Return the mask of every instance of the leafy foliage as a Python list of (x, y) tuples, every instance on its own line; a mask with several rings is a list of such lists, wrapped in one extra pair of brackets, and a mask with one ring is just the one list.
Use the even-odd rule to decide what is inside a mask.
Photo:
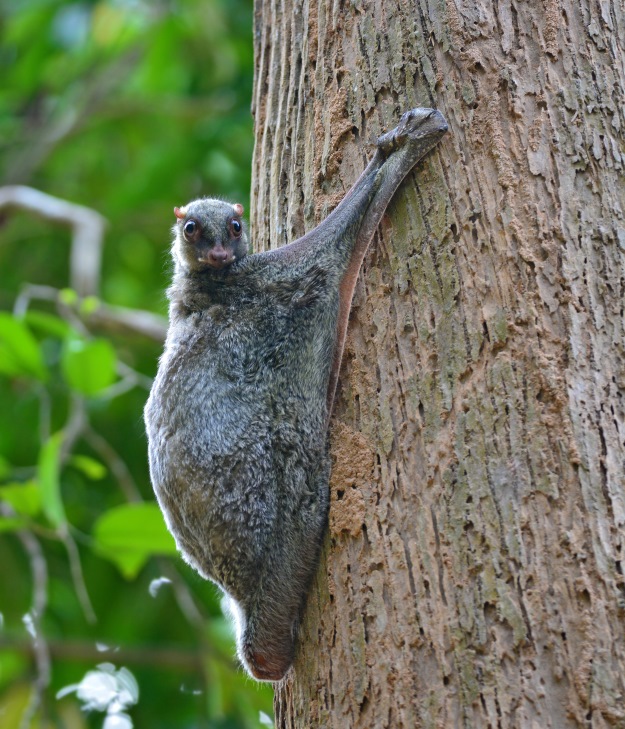
[(93, 527), (94, 547), (97, 552), (110, 559), (117, 565), (124, 576), (130, 579), (135, 578), (140, 570), (151, 556), (159, 554), (166, 555), (176, 555), (176, 547), (173, 539), (165, 527), (161, 513), (155, 503), (137, 503), (135, 504), (124, 504), (107, 511), (100, 516)]
[(29, 376), (45, 381), (48, 374), (41, 352), (34, 337), (24, 324), (7, 313), (0, 312), (0, 372), (10, 376), (16, 376), (20, 375)]
[(78, 337), (72, 337), (65, 340), (61, 361), (62, 371), (69, 387), (73, 390), (85, 396), (95, 396), (113, 383), (116, 377), (115, 365), (116, 361), (115, 349), (110, 342), (102, 338), (88, 340)]
[(244, 201), (248, 196), (252, 138), (249, 105), (252, 73), (251, 0), (83, 0), (0, 0), (0, 186), (22, 184), (98, 211), (108, 220), (99, 291), (83, 299), (68, 287), (70, 230), (20, 210), (0, 211), (0, 402), (0, 712), (3, 727), (102, 727), (103, 716), (81, 712), (78, 699), (98, 666), (114, 678), (130, 670), (139, 684), (138, 703), (124, 709), (136, 727), (266, 727), (272, 692), (249, 681), (236, 666), (232, 631), (221, 610), (219, 593), (181, 564), (150, 489), (141, 413), (162, 343), (100, 316), (103, 305), (164, 315), (171, 208), (206, 193)]

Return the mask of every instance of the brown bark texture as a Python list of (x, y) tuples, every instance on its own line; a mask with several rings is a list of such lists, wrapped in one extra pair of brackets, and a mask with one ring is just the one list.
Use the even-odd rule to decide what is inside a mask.
[(445, 114), (451, 131), (399, 189), (368, 254), (355, 296), (333, 425), (330, 527), (319, 572), (310, 594), (294, 671), (276, 690), (276, 727), (407, 727), (625, 727), (625, 325), (625, 8), (622, 0), (353, 0), (257, 0), (255, 15), (256, 82), (253, 102), (256, 130), (252, 211), (253, 232), (258, 249), (281, 246), (313, 227), (337, 204), (372, 156), (371, 139), (396, 125), (401, 113), (414, 106), (435, 106)]

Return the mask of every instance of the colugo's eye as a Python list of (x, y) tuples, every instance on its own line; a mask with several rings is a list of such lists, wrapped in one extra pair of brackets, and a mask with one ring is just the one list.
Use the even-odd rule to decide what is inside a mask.
[(196, 232), (197, 228), (197, 224), (194, 220), (190, 220), (185, 223), (183, 230), (186, 238), (191, 238)]
[(235, 237), (239, 237), (241, 235), (242, 231), (242, 226), (240, 222), (236, 219), (232, 219), (231, 224), (232, 230)]

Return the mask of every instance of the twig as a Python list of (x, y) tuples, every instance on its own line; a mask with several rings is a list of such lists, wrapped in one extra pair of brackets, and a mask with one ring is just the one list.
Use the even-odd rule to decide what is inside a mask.
[(132, 503), (142, 501), (141, 494), (128, 468), (125, 463), (105, 438), (98, 433), (88, 424), (83, 434), (84, 439), (105, 462), (116, 478), (127, 501)]
[[(189, 587), (184, 581), (171, 561), (160, 557), (157, 562), (162, 572), (171, 581), (176, 601), (180, 610), (190, 625), (196, 629), (199, 643), (203, 652), (210, 654), (216, 654), (222, 662), (232, 666), (234, 662), (228, 657), (224, 656), (222, 650), (217, 650), (208, 642), (206, 634), (206, 617), (198, 606)], [(206, 662), (204, 662), (201, 667), (206, 684), (209, 685), (211, 680)]]
[(110, 306), (101, 302), (97, 309), (87, 317), (87, 321), (91, 324), (111, 330), (126, 330), (139, 333), (158, 342), (162, 342), (165, 338), (167, 330), (167, 323), (166, 319), (149, 311)]
[(132, 379), (134, 384), (143, 387), (148, 390), (151, 389), (153, 382), (152, 378), (137, 371), (122, 361), (118, 361), (117, 372), (126, 379)]
[(53, 287), (33, 284), (25, 284), (22, 288), (18, 296), (15, 301), (13, 309), (13, 315), (17, 318), (22, 318), (27, 311), (31, 300), (38, 299), (57, 303), (59, 298), (59, 290)]
[(81, 333), (86, 334), (85, 322), (94, 326), (113, 331), (138, 333), (161, 343), (165, 338), (167, 330), (167, 322), (165, 318), (149, 311), (111, 306), (100, 301), (95, 310), (85, 315), (80, 314), (80, 308), (84, 299), (79, 298), (76, 304), (76, 310), (62, 301), (60, 290), (49, 286), (26, 284), (22, 289), (14, 304), (13, 312), (16, 317), (22, 317), (27, 311), (31, 301), (36, 300), (48, 301), (56, 304), (60, 315), (67, 320)]
[(137, 386), (142, 387), (149, 391), (151, 388), (153, 379), (135, 370), (120, 360), (117, 360), (117, 373), (123, 378), (98, 394), (99, 398), (110, 400), (123, 394)]
[[(202, 654), (196, 650), (187, 650), (172, 647), (158, 648), (150, 646), (123, 646), (111, 648), (107, 647), (98, 648), (93, 642), (62, 639), (48, 641), (49, 654), (55, 660), (74, 660), (88, 663), (108, 661), (126, 664), (134, 664), (163, 667), (196, 672), (200, 671), (202, 666)], [(25, 653), (33, 653), (32, 642), (3, 636), (0, 640), (0, 650), (10, 650)]]
[(57, 198), (30, 187), (19, 185), (0, 187), (0, 210), (6, 208), (16, 208), (28, 211), (48, 220), (69, 225), (72, 230), (72, 240), (70, 258), (70, 284), (80, 295), (94, 295), (98, 292), (104, 231), (106, 220), (95, 210)]
[(95, 624), (97, 620), (86, 586), (80, 560), (80, 556), (75, 542), (66, 529), (60, 536), (67, 551), (73, 583), (82, 609), (86, 619), (90, 624)]
[(69, 456), (75, 443), (82, 434), (86, 427), (88, 422), (84, 398), (76, 393), (71, 393), (70, 410), (69, 416), (65, 425), (63, 428), (64, 436), (60, 454), (60, 462), (65, 463)]
[(134, 377), (127, 377), (120, 380), (104, 390), (98, 393), (98, 397), (103, 399), (110, 400), (124, 394), (135, 387), (138, 383)]
[[(20, 720), (19, 729), (29, 729), (35, 715), (42, 705), (44, 693), (50, 682), (50, 655), (48, 646), (41, 629), (41, 621), (46, 609), (48, 596), (47, 592), (48, 580), (47, 565), (39, 542), (31, 532), (26, 530), (19, 530), (16, 534), (23, 546), (29, 558), (33, 580), (33, 596), (31, 609), (29, 614), (32, 633), (31, 649), (35, 659), (37, 675), (34, 685), (34, 689)], [(13, 510), (6, 504), (0, 504), (0, 513), (6, 516), (15, 516)]]
[(47, 442), (50, 436), (51, 430), (51, 399), (47, 389), (42, 385), (37, 386), (37, 392), (39, 399), (39, 433), (40, 441), (43, 443)]
[(180, 611), (191, 625), (198, 629), (202, 641), (204, 640), (205, 628), (207, 616), (203, 614), (195, 601), (193, 596), (188, 586), (184, 581), (170, 560), (163, 558), (158, 558), (157, 562), (162, 573), (171, 581), (174, 591), (174, 595)]
[(90, 333), (73, 308), (64, 302), (59, 289), (50, 286), (46, 286), (27, 283), (22, 288), (15, 302), (13, 309), (13, 313), (16, 318), (22, 318), (26, 313), (30, 305), (31, 301), (36, 300), (48, 301), (55, 304), (60, 317), (64, 319), (70, 323), (74, 329), (84, 336), (89, 336)]

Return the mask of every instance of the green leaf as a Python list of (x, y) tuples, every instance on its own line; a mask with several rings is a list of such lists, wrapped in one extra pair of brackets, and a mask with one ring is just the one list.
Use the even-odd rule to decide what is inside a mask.
[(66, 339), (61, 360), (61, 366), (63, 374), (70, 387), (82, 394), (88, 396), (95, 396), (114, 382), (116, 377), (116, 357), (114, 347), (106, 339), (96, 339), (88, 341), (74, 337)]
[(7, 459), (0, 454), (0, 479), (4, 479), (8, 477), (11, 472), (11, 465)]
[(7, 312), (0, 312), (0, 372), (10, 376), (21, 375), (32, 376), (40, 380), (45, 381), (48, 375), (39, 345), (33, 335), (22, 321), (17, 319)]
[(42, 505), (41, 491), (38, 484), (34, 481), (30, 481), (25, 483), (12, 483), (0, 487), (0, 499), (10, 504), (14, 511), (21, 515), (28, 516), (34, 516), (40, 512)]
[(65, 305), (70, 307), (74, 305), (78, 302), (78, 295), (76, 291), (70, 288), (63, 288), (59, 293), (59, 301)]
[(23, 320), (30, 328), (41, 335), (54, 337), (58, 339), (65, 339), (73, 330), (69, 323), (59, 317), (49, 313), (41, 311), (29, 310), (24, 315)]
[(60, 486), (60, 452), (63, 441), (64, 433), (60, 431), (53, 435), (49, 439), (43, 446), (40, 452), (38, 468), (38, 477), (40, 486), (43, 511), (50, 522), (56, 527), (64, 523), (66, 519)]
[(98, 310), (101, 306), (101, 302), (99, 298), (95, 296), (87, 296), (81, 301), (79, 309), (80, 309), (80, 313), (84, 316), (88, 316), (92, 314)]
[(26, 526), (26, 521), (21, 518), (16, 518), (10, 517), (8, 518), (0, 517), (0, 533), (4, 532), (8, 532), (20, 530)]
[(73, 455), (70, 460), (71, 465), (81, 472), (91, 480), (100, 480), (106, 476), (107, 470), (105, 466), (98, 461), (90, 457), (82, 455)]
[(95, 550), (102, 556), (112, 561), (126, 578), (133, 579), (150, 557), (154, 555), (173, 555), (177, 553), (175, 542), (167, 530), (161, 513), (156, 503), (140, 503), (119, 506), (103, 514), (94, 525), (93, 533)]
[(0, 373), (9, 377), (16, 377), (24, 373), (18, 362), (15, 358), (10, 348), (5, 345), (0, 340)]

